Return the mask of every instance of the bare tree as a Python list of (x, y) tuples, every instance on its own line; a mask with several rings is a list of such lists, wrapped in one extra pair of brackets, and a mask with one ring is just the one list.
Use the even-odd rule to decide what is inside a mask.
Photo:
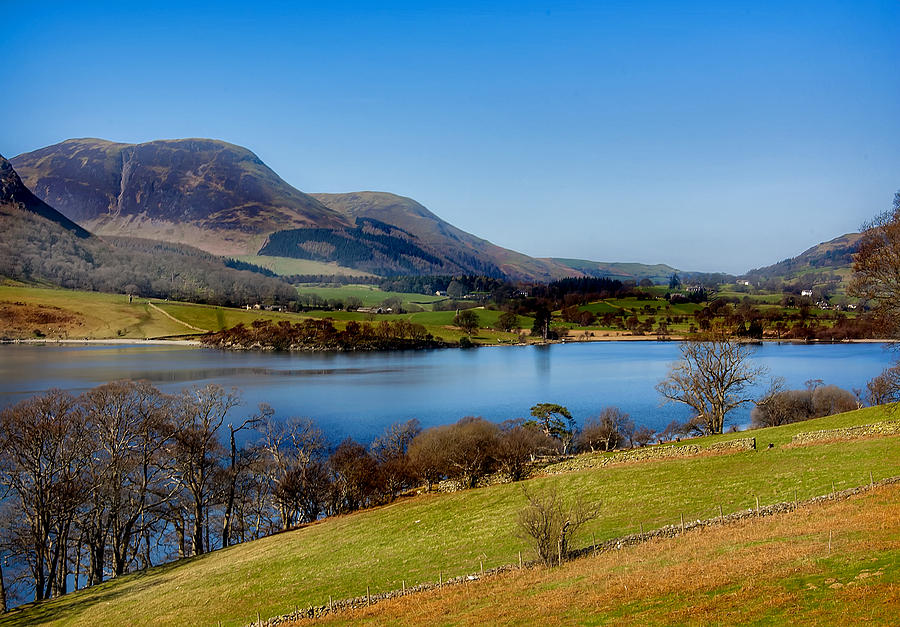
[(245, 429), (254, 428), (273, 415), (274, 411), (268, 404), (260, 403), (258, 413), (247, 418), (236, 426), (232, 423), (228, 424), (230, 438), (229, 439), (230, 451), (229, 466), (226, 472), (226, 483), (225, 508), (223, 514), (222, 539), (222, 548), (230, 545), (233, 539), (233, 532), (236, 490), (239, 477), (251, 464), (253, 460), (253, 451), (246, 449), (237, 450), (236, 435)]
[(216, 497), (215, 475), (221, 468), (219, 464), (223, 453), (223, 447), (219, 439), (218, 433), (229, 410), (240, 403), (236, 390), (227, 391), (220, 386), (212, 384), (202, 388), (196, 387), (184, 391), (178, 399), (176, 414), (180, 428), (175, 435), (170, 451), (174, 472), (172, 477), (176, 485), (184, 491), (186, 515), (192, 522), (191, 551), (193, 555), (201, 555), (208, 547), (203, 534), (207, 529), (208, 509)]
[(617, 407), (605, 407), (598, 417), (588, 419), (578, 436), (578, 445), (584, 449), (589, 448), (592, 452), (598, 449), (609, 451), (623, 445), (628, 438), (634, 434), (634, 425), (629, 416)]
[(873, 378), (867, 385), (867, 400), (872, 405), (880, 405), (900, 402), (900, 364), (887, 368), (879, 375)]
[(418, 419), (412, 419), (402, 423), (395, 423), (388, 427), (383, 435), (375, 439), (369, 449), (378, 463), (379, 485), (383, 492), (383, 496), (388, 500), (396, 498), (399, 493), (412, 487), (415, 473), (408, 454), (408, 449), (411, 442), (422, 431)]
[(89, 485), (88, 506), (81, 519), (81, 531), (88, 548), (89, 564), (88, 585), (102, 582), (105, 568), (105, 552), (108, 545), (112, 552), (114, 575), (123, 575), (136, 545), (133, 541), (142, 523), (146, 524), (147, 515), (169, 497), (162, 488), (165, 466), (159, 455), (165, 445), (170, 444), (177, 428), (167, 417), (171, 400), (147, 382), (117, 381), (97, 387), (85, 393), (80, 402), (86, 419), (93, 461), (85, 467)]
[(494, 456), (501, 470), (514, 482), (524, 478), (528, 469), (528, 463), (532, 461), (538, 453), (554, 450), (554, 442), (534, 425), (526, 426), (522, 419), (507, 421), (501, 424)]
[(35, 600), (41, 600), (62, 592), (60, 574), (66, 570), (69, 533), (78, 508), (84, 500), (83, 470), (86, 465), (86, 432), (83, 416), (74, 397), (60, 390), (51, 390), (45, 394), (28, 399), (0, 413), (0, 471), (3, 483), (11, 490), (26, 522), (23, 527), (25, 558), (31, 570)]
[(868, 301), (880, 325), (882, 331), (887, 337), (900, 338), (900, 191), (894, 195), (893, 208), (878, 216), (866, 226), (854, 257), (853, 274), (848, 293)]
[(323, 480), (322, 475), (328, 472), (319, 466), (319, 460), (324, 453), (324, 439), (321, 431), (309, 418), (293, 418), (281, 420), (269, 414), (260, 424), (263, 437), (261, 445), (267, 463), (265, 472), (271, 486), (280, 517), (282, 530), (290, 528), (297, 520), (314, 520), (321, 507)]
[(765, 367), (751, 365), (750, 360), (752, 347), (730, 338), (723, 333), (717, 333), (702, 341), (688, 341), (681, 344), (681, 360), (672, 365), (666, 378), (657, 385), (656, 389), (666, 401), (685, 404), (695, 412), (695, 416), (704, 426), (705, 433), (722, 434), (727, 413), (734, 409), (753, 400), (747, 390), (767, 371)]
[(571, 537), (585, 524), (599, 515), (600, 504), (588, 505), (577, 499), (573, 504), (566, 504), (556, 490), (552, 489), (541, 495), (529, 492), (523, 486), (523, 493), (527, 501), (525, 508), (519, 512), (518, 526), (521, 537), (532, 542), (538, 556), (547, 567), (567, 558)]

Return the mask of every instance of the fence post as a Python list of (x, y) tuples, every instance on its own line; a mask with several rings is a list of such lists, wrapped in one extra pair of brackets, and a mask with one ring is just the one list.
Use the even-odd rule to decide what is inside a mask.
[(721, 521), (725, 521), (724, 520), (723, 510), (721, 504), (718, 505), (719, 512), (719, 516)]
[(755, 495), (756, 505), (756, 512), (757, 518), (760, 514), (760, 510), (759, 499), (758, 495)]
[(370, 597), (370, 588), (367, 584), (366, 600), (367, 598), (367, 605), (370, 605), (371, 602)]
[(439, 588), (442, 588), (443, 583), (442, 578), (442, 571), (439, 571)]
[(684, 519), (683, 513), (681, 513), (681, 534), (683, 535), (685, 530)]
[(591, 536), (592, 538), (592, 554), (596, 556), (597, 551), (597, 547), (594, 533), (592, 532)]
[(832, 482), (832, 493), (831, 495), (833, 500), (835, 497), (835, 485), (833, 480)]
[(870, 487), (873, 487), (874, 485), (873, 475), (871, 471), (870, 472)]
[(402, 580), (402, 593), (405, 594), (406, 587), (405, 584), (405, 580), (406, 579)]
[(333, 614), (333, 599), (332, 595), (329, 595), (329, 612), (332, 612)]
[(829, 553), (831, 552), (832, 548), (832, 535), (833, 531), (830, 530), (829, 532), (829, 536), (828, 549)]
[(520, 550), (518, 553), (519, 566), (520, 570), (523, 566), (522, 554)]
[(640, 525), (640, 532), (642, 536), (644, 533), (644, 529), (643, 522), (641, 522)]

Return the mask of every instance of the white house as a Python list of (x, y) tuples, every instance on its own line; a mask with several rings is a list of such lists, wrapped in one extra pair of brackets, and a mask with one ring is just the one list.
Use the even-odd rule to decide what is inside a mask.
[(812, 297), (813, 295), (813, 291), (811, 290), (801, 290), (801, 296), (808, 297)]

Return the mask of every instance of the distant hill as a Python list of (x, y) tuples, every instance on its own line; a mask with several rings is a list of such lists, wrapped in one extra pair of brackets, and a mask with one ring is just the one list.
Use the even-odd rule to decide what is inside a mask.
[(73, 139), (13, 158), (12, 162), (27, 187), (43, 200), (93, 233), (101, 235), (125, 235), (192, 244), (215, 254), (246, 254), (255, 252), (266, 235), (279, 229), (303, 227), (340, 228), (348, 226), (346, 219), (285, 182), (249, 150), (225, 142), (206, 139), (161, 140), (140, 144), (115, 143), (99, 139)]
[(757, 285), (776, 282), (796, 283), (805, 288), (818, 287), (827, 284), (837, 284), (838, 291), (842, 291), (852, 272), (853, 255), (857, 250), (862, 233), (848, 233), (829, 241), (818, 244), (808, 249), (799, 255), (765, 267), (751, 270), (741, 277)]
[(607, 262), (600, 262), (562, 258), (555, 258), (551, 260), (579, 271), (589, 276), (596, 277), (606, 277), (623, 281), (630, 280), (639, 281), (646, 278), (657, 284), (666, 284), (673, 274), (683, 272), (665, 264), (657, 264), (651, 265), (639, 263)]
[(551, 259), (537, 259), (509, 249), (504, 248), (462, 230), (443, 220), (414, 199), (384, 192), (360, 192), (337, 194), (310, 194), (316, 199), (358, 224), (365, 219), (392, 225), (415, 237), (417, 242), (425, 248), (438, 252), (442, 257), (470, 274), (502, 275), (513, 279), (549, 280), (581, 274), (579, 270)]

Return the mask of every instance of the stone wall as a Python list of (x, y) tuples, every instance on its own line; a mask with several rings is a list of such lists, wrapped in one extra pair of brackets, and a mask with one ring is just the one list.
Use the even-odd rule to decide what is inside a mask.
[(849, 440), (861, 438), (896, 435), (900, 434), (900, 420), (896, 420), (844, 428), (805, 432), (793, 435), (791, 445), (803, 445), (832, 440)]
[(756, 448), (755, 438), (741, 438), (715, 443), (705, 447), (695, 444), (690, 444), (675, 446), (662, 446), (658, 445), (620, 451), (610, 454), (596, 453), (579, 455), (567, 460), (552, 464), (542, 469), (541, 473), (552, 475), (592, 468), (600, 468), (614, 464), (629, 463), (650, 460), (692, 457), (709, 453), (733, 453), (752, 450)]

